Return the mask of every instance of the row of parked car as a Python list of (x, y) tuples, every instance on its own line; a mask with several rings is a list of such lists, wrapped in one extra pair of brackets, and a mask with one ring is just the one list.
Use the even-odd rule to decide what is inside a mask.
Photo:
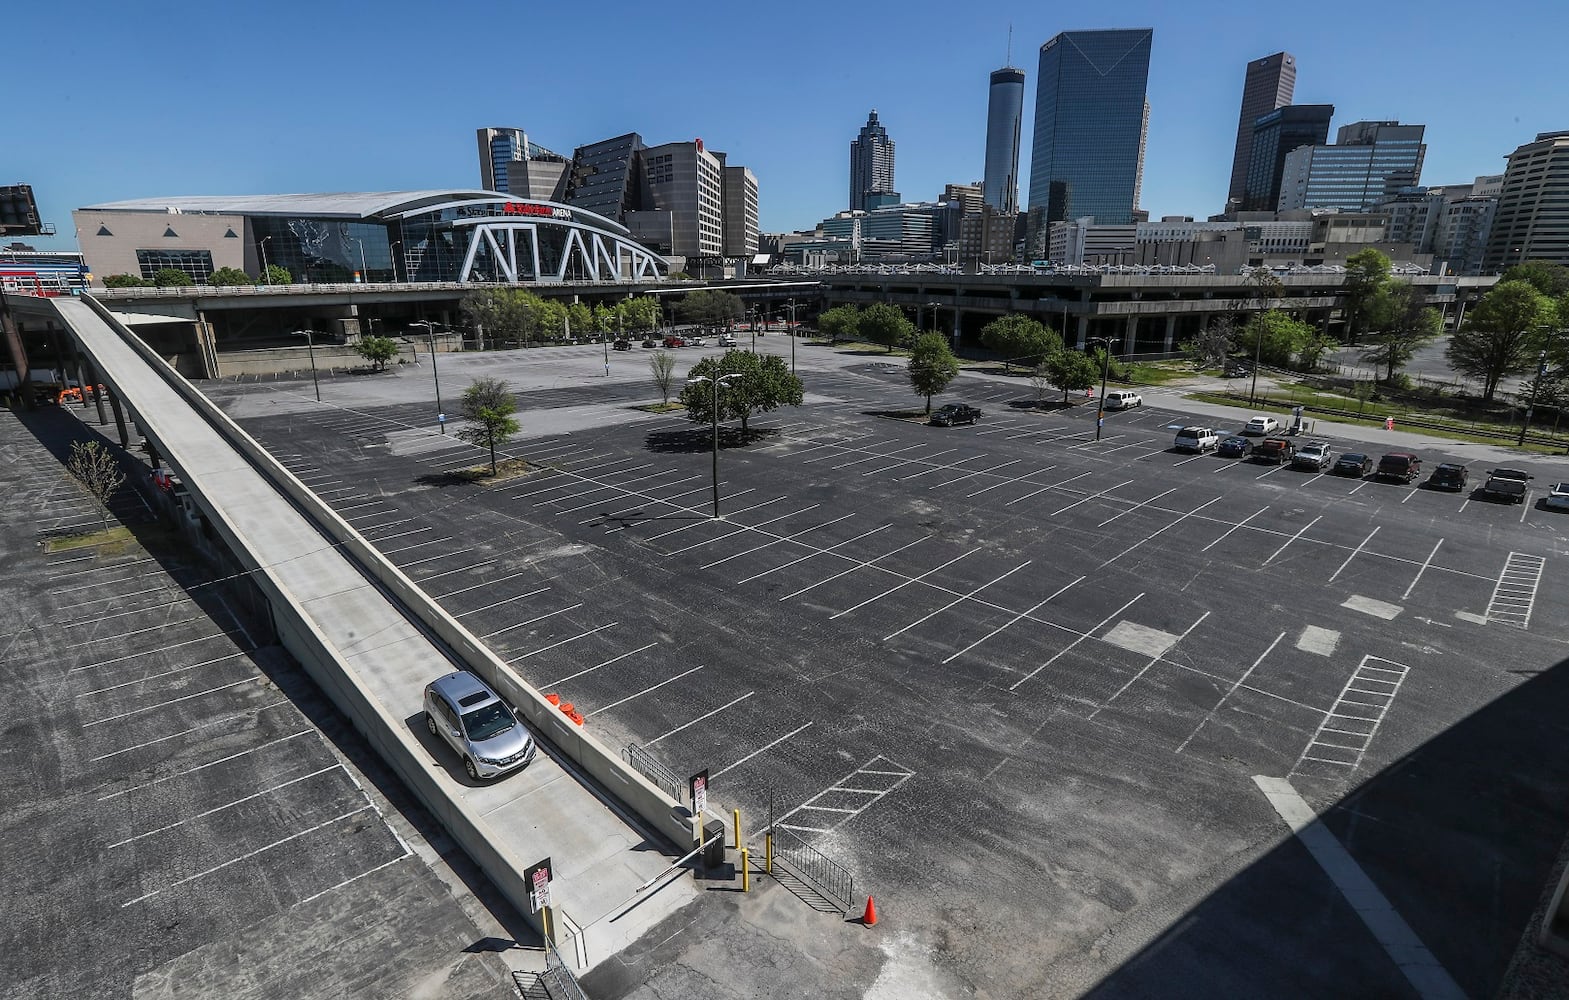
[[(1222, 437), (1213, 427), (1185, 426), (1175, 434), (1174, 449), (1200, 453), (1213, 450), (1222, 457), (1247, 458), (1267, 464), (1289, 464), (1294, 467), (1355, 478), (1369, 477), (1411, 484), (1421, 478), (1424, 464), (1419, 455), (1401, 450), (1384, 453), (1376, 462), (1370, 454), (1352, 451), (1336, 455), (1328, 441), (1310, 440), (1299, 444), (1286, 437), (1274, 435), (1279, 425), (1273, 417), (1263, 416), (1252, 418), (1239, 434)], [(1494, 468), (1478, 491), (1482, 498), (1509, 503), (1524, 503), (1532, 475), (1516, 469)], [(1469, 486), (1469, 469), (1461, 463), (1439, 463), (1424, 482), (1429, 488), (1460, 492)], [(1554, 484), (1541, 502), (1545, 508), (1569, 510), (1569, 483)], [(1251, 438), (1264, 437), (1255, 443)]]
[[(658, 348), (703, 347), (707, 346), (707, 341), (699, 336), (670, 335), (663, 338), (647, 337), (641, 343), (642, 348)], [(733, 335), (726, 333), (716, 337), (716, 345), (722, 347), (736, 347), (737, 343)], [(632, 340), (625, 338), (619, 338), (613, 342), (613, 348), (618, 351), (628, 351), (632, 349)]]

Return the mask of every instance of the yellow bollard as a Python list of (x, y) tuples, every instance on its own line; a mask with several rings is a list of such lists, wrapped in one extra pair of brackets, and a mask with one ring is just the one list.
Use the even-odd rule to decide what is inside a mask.
[(773, 839), (771, 831), (765, 837), (765, 873), (772, 874)]
[(734, 833), (735, 840), (734, 849), (738, 850), (742, 850), (742, 835), (740, 813), (740, 809), (736, 808), (733, 811)]
[(740, 851), (742, 878), (742, 892), (749, 892), (750, 883), (749, 862), (749, 852), (744, 846)]

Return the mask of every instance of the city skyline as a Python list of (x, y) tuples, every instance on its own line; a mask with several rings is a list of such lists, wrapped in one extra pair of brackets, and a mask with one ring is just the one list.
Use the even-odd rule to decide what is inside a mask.
[[(592, 53), (538, 42), (579, 29), (571, 14), (545, 9), (511, 21), (492, 5), (459, 2), (452, 13), (521, 27), (529, 74), (497, 85), (493, 66), (456, 56), (422, 73), (410, 65), (391, 70), (372, 53), (424, 24), (419, 7), (394, 2), (372, 23), (348, 13), (310, 7), (313, 36), (344, 39), (326, 58), (297, 55), (301, 18), (288, 3), (271, 13), (227, 9), (213, 17), (157, 23), (114, 5), (91, 3), (66, 10), (24, 7), (12, 23), (19, 36), (50, 43), (20, 47), (8, 66), (23, 92), (57, 113), (14, 129), (0, 168), (6, 182), (31, 183), (59, 236), (30, 243), (74, 247), (70, 210), (114, 199), (206, 193), (274, 193), (467, 187), (475, 182), (474, 130), (499, 123), (526, 128), (532, 140), (559, 152), (635, 130), (656, 143), (702, 138), (753, 169), (761, 191), (760, 220), (764, 231), (800, 229), (845, 206), (846, 145), (873, 106), (900, 145), (898, 188), (908, 199), (932, 199), (949, 183), (969, 183), (983, 177), (988, 73), (1006, 60), (1007, 24), (1014, 24), (1014, 61), (1032, 75), (1038, 46), (1062, 31), (1143, 26), (1155, 28), (1148, 91), (1153, 108), (1141, 203), (1152, 215), (1209, 215), (1224, 203), (1234, 151), (1237, 107), (1248, 62), (1286, 50), (1309, 70), (1298, 83), (1295, 102), (1336, 104), (1336, 126), (1367, 118), (1427, 124), (1426, 182), (1449, 183), (1502, 171), (1507, 155), (1537, 134), (1569, 127), (1557, 102), (1550, 39), (1569, 16), (1550, 4), (1525, 4), (1538, 30), (1523, 38), (1496, 31), (1468, 31), (1466, 67), (1483, 75), (1509, 68), (1510, 89), (1463, 86), (1453, 72), (1437, 68), (1472, 6), (1433, 4), (1375, 59), (1349, 73), (1344, 53), (1357, 7), (1329, 2), (1312, 24), (1281, 14), (1238, 26), (1220, 12), (1177, 15), (1154, 3), (1130, 3), (1111, 18), (1094, 11), (997, 10), (944, 40), (941, 56), (902, 66), (847, 55), (830, 75), (791, 72), (789, 53), (822, 53), (823, 28), (892, 50), (929, 38), (929, 21), (945, 8), (915, 2), (898, 21), (818, 3), (752, 13), (738, 24), (692, 28), (620, 8), (640, 22), (635, 37), (605, 39)], [(707, 59), (649, 60), (658, 49), (734, 51), (758, 67), (733, 100), (703, 82), (712, 69)], [(166, 98), (117, 102), (115, 96), (152, 73), (167, 81)], [(266, 74), (233, 73), (231, 63), (265, 56)], [(1033, 137), (1025, 135), (1019, 172), (1027, 178)], [(1024, 118), (1033, 122), (1034, 86), (1026, 87)], [(72, 34), (88, 23), (102, 43)], [(763, 56), (786, 55), (776, 70)], [(178, 60), (150, 54), (178, 50)]]

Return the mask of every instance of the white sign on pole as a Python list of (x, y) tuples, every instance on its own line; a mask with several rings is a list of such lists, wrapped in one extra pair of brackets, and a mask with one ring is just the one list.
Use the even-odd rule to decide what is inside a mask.
[(550, 887), (552, 872), (549, 857), (543, 861), (531, 867), (527, 872), (527, 876), (531, 889), (531, 910), (536, 913), (542, 909), (551, 905)]
[(708, 775), (707, 770), (691, 777), (691, 788), (694, 814), (700, 817), (706, 813), (706, 790)]

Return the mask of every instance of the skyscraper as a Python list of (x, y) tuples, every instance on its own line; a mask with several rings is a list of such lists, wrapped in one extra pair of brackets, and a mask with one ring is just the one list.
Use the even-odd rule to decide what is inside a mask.
[(489, 127), (477, 129), (477, 135), (482, 188), (523, 197), (545, 200), (558, 200), (563, 196), (568, 165), (567, 158), (530, 142), (526, 133), (522, 129)]
[(1016, 213), (1018, 206), (1018, 175), (1025, 73), (1018, 68), (1006, 67), (992, 72), (990, 78), (984, 176), (984, 195), (986, 204), (1001, 213)]
[[(1246, 72), (1226, 209), (1230, 211), (1245, 200), (1249, 174), (1255, 122), (1261, 117), (1292, 102), (1296, 73), (1295, 58), (1285, 51), (1251, 61)], [(1323, 137), (1315, 141), (1321, 144), (1327, 136)]]
[(1355, 212), (1370, 209), (1391, 199), (1403, 188), (1418, 185), (1426, 148), (1423, 140), (1425, 125), (1403, 125), (1395, 121), (1363, 121), (1340, 127), (1335, 144), (1301, 146), (1286, 155), (1281, 177), (1278, 211), (1326, 207)]
[(1281, 182), (1287, 155), (1299, 147), (1325, 145), (1334, 109), (1334, 105), (1287, 105), (1262, 114), (1253, 124), (1249, 140), (1249, 159), (1240, 198), (1234, 192), (1228, 199), (1228, 210), (1276, 212), (1281, 190)]
[(1090, 216), (1103, 225), (1132, 223), (1141, 173), (1141, 150), (1146, 132), (1146, 90), (1153, 29), (1063, 32), (1040, 48), (1029, 195), (1030, 209), (1045, 208), (1046, 222)]
[(877, 113), (874, 108), (856, 138), (850, 145), (850, 210), (867, 210), (868, 195), (893, 195), (892, 201), (898, 201), (894, 183), (895, 144), (879, 121)]
[(1533, 142), (1518, 147), (1509, 157), (1485, 258), (1485, 270), (1504, 269), (1528, 260), (1543, 260), (1569, 265), (1569, 131), (1539, 133)]

